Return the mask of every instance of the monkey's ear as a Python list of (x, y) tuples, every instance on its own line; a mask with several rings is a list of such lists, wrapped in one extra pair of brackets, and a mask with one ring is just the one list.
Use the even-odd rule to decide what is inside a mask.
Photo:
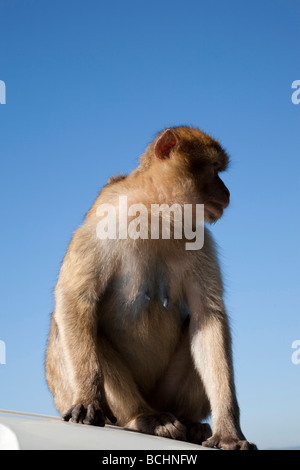
[(165, 159), (169, 158), (171, 150), (177, 145), (178, 141), (178, 139), (175, 133), (172, 129), (168, 129), (163, 132), (163, 133), (159, 138), (156, 143), (155, 145), (154, 152), (157, 158), (161, 159)]

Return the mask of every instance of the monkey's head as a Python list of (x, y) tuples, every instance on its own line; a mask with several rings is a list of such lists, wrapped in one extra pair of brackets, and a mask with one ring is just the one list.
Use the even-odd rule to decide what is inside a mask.
[(230, 197), (229, 191), (219, 176), (219, 172), (224, 171), (227, 167), (229, 159), (225, 151), (217, 141), (197, 128), (187, 127), (174, 127), (161, 132), (149, 146), (146, 152), (141, 158), (141, 167), (146, 168), (152, 167), (161, 178), (173, 191), (173, 199), (176, 199), (176, 195), (186, 203), (193, 203), (204, 204), (204, 220), (210, 223), (217, 221), (222, 215), (224, 209), (228, 206)]

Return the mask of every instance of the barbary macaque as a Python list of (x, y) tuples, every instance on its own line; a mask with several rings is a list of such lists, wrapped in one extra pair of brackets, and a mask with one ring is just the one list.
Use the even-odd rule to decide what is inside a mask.
[[(228, 156), (218, 141), (196, 128), (182, 126), (167, 129), (159, 133), (140, 158), (139, 166), (130, 174), (113, 177), (103, 188), (81, 227), (75, 233), (62, 263), (55, 291), (55, 307), (52, 317), (46, 359), (46, 377), (57, 408), (65, 421), (103, 426), (107, 423), (142, 432), (224, 449), (256, 449), (255, 445), (247, 441), (240, 428), (239, 411), (235, 389), (229, 324), (224, 305), (222, 279), (214, 243), (209, 231), (205, 227), (203, 248), (196, 250), (186, 250), (186, 237), (153, 238), (129, 237), (101, 238), (96, 234), (100, 218), (98, 208), (112, 206), (119, 217), (123, 217), (118, 198), (127, 196), (128, 205), (142, 204), (150, 210), (152, 204), (204, 205), (204, 221), (210, 223), (218, 221), (229, 202), (230, 193), (218, 175), (228, 166)], [(212, 414), (212, 432), (209, 425), (202, 421)], [(193, 226), (198, 223), (193, 210)], [(151, 221), (150, 215), (147, 222), (150, 231)]]

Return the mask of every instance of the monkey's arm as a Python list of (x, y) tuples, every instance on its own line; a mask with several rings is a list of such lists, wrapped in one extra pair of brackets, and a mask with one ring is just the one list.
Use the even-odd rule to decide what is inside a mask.
[(104, 291), (108, 281), (109, 268), (106, 269), (105, 276), (101, 274), (101, 258), (99, 254), (91, 243), (91, 239), (86, 236), (84, 226), (75, 233), (61, 268), (58, 282), (55, 291), (55, 308), (54, 317), (57, 324), (65, 362), (68, 375), (66, 379), (70, 384), (73, 396), (72, 403), (68, 404), (63, 419), (88, 424), (104, 425), (106, 417), (112, 421), (117, 422), (107, 403), (104, 391), (103, 376), (97, 353), (96, 343), (97, 339), (97, 306), (99, 297)]
[(214, 266), (205, 268), (211, 275), (206, 277), (206, 281), (203, 285), (191, 278), (186, 285), (186, 295), (191, 317), (190, 325), (191, 345), (191, 350), (195, 366), (202, 380), (211, 405), (213, 436), (202, 444), (209, 447), (216, 446), (225, 449), (251, 449), (256, 446), (247, 442), (240, 428), (239, 411), (235, 389), (232, 359), (231, 338), (228, 320), (223, 303), (221, 278), (218, 269), (217, 263), (214, 259)]
[(205, 389), (210, 402), (212, 415), (213, 436), (203, 445), (214, 446), (218, 446), (224, 448), (228, 446), (230, 448), (240, 441), (245, 439), (241, 431), (239, 421), (239, 409), (236, 397), (234, 383), (229, 330), (225, 313), (221, 312), (211, 312), (205, 303), (200, 301), (196, 307), (193, 301), (190, 301), (191, 311), (191, 321), (190, 325), (191, 343), (191, 349), (194, 362), (204, 384)]

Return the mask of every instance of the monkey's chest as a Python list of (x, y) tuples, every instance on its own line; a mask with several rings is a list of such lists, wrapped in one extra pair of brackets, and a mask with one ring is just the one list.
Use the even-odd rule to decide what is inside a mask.
[(100, 329), (110, 341), (133, 372), (138, 382), (145, 379), (145, 369), (147, 373), (147, 389), (154, 383), (167, 365), (172, 354), (180, 339), (183, 324), (188, 314), (188, 310), (182, 294), (182, 279), (173, 272), (173, 277), (164, 264), (151, 262), (146, 265), (134, 267), (134, 262), (131, 270), (126, 264), (126, 271), (121, 269), (119, 274), (110, 284), (101, 303), (101, 315), (103, 319)]
[(129, 271), (125, 274), (122, 274), (113, 281), (109, 287), (107, 294), (107, 299), (114, 300), (114, 303), (121, 307), (125, 315), (129, 315), (137, 321), (148, 309), (155, 308), (166, 310), (173, 309), (177, 299), (173, 296), (169, 279), (161, 273), (146, 271), (144, 275), (138, 277), (136, 272)]
[(183, 281), (182, 276), (179, 271), (175, 272), (165, 262), (153, 260), (147, 264), (143, 263), (140, 266), (133, 262), (131, 266), (126, 263), (111, 282), (108, 287), (103, 300), (111, 314), (112, 321), (118, 320), (122, 323), (133, 323), (136, 327), (145, 321), (145, 317), (155, 318), (159, 321), (164, 322), (165, 317), (170, 317), (169, 321), (179, 322), (183, 320), (187, 314), (187, 308), (184, 301), (182, 285)]

